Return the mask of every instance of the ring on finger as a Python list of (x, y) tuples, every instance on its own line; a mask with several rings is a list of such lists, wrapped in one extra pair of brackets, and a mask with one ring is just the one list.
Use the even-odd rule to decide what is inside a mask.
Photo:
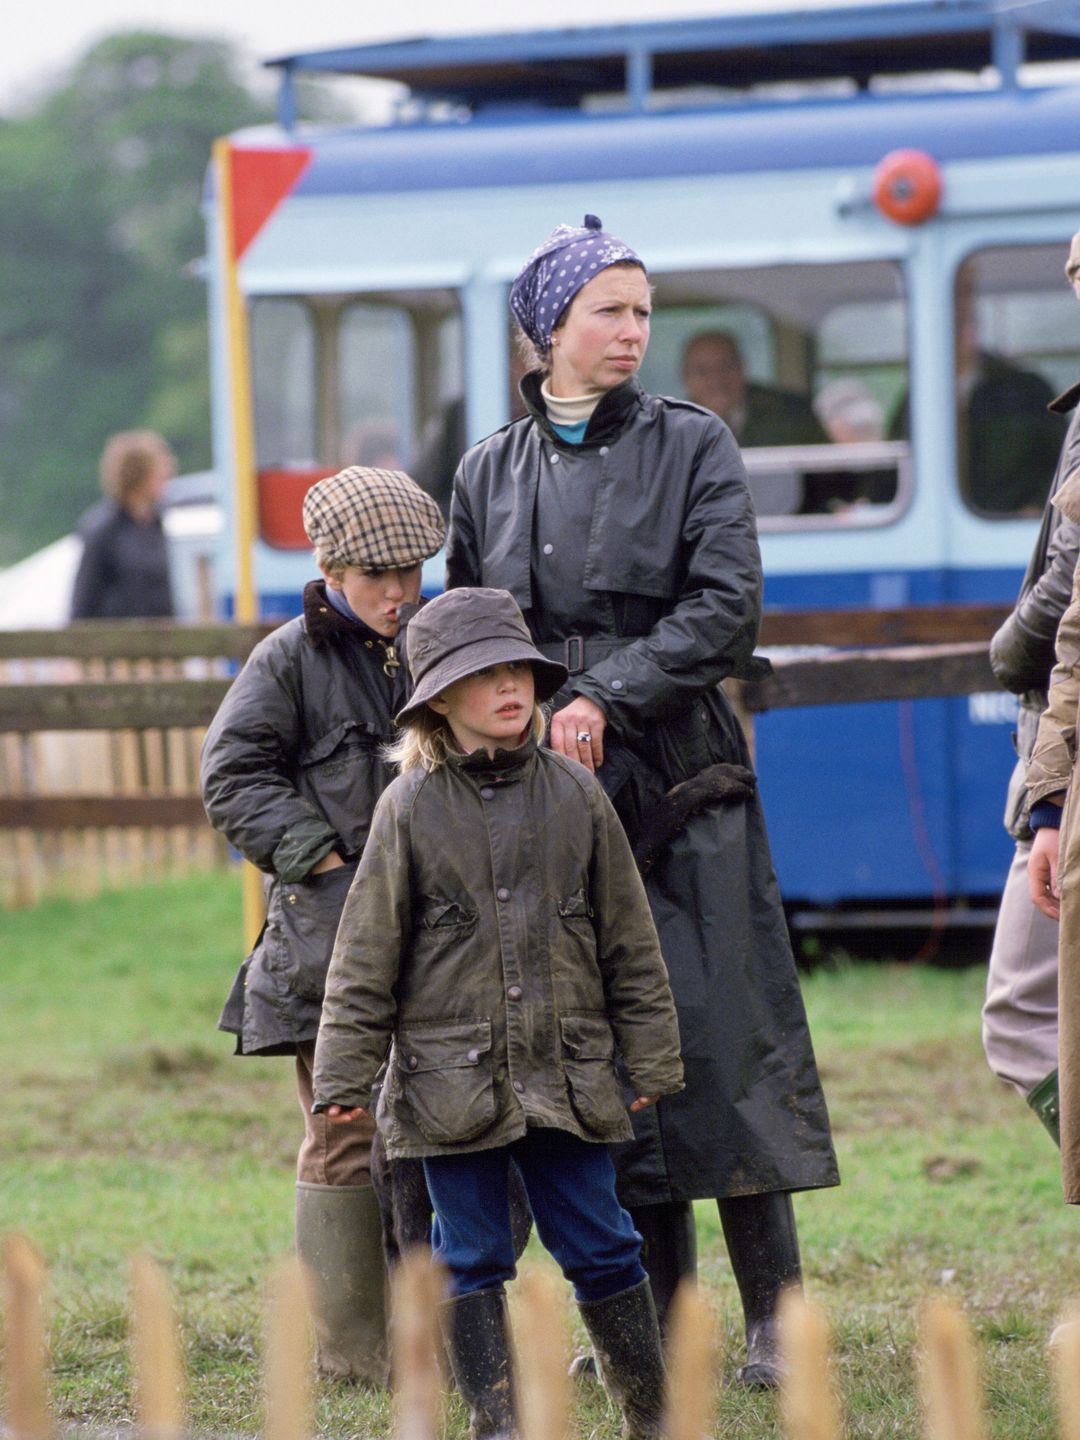
[(576, 738), (578, 742), (583, 744), (587, 743), (591, 743), (592, 737), (591, 732), (585, 731), (577, 732)]

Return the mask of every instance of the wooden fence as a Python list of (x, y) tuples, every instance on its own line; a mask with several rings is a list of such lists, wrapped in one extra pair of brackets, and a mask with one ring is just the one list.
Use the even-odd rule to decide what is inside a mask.
[[(132, 622), (90, 623), (55, 631), (0, 632), (0, 904), (25, 906), (50, 893), (83, 894), (145, 878), (224, 863), (225, 848), (207, 827), (198, 793), (198, 749), (206, 726), (227, 690), (230, 675), (270, 627)], [(771, 678), (729, 687), (748, 728), (754, 715), (773, 708), (966, 694), (995, 689), (986, 643), (1008, 608), (980, 605), (892, 609), (768, 612), (760, 643), (778, 649)]]
[[(565, 1293), (548, 1271), (535, 1268), (524, 1274), (514, 1308), (518, 1405), (522, 1440), (568, 1440), (572, 1410), (567, 1370), (568, 1340)], [(413, 1252), (396, 1271), (392, 1312), (395, 1440), (435, 1440), (441, 1433), (442, 1384), (438, 1361), (437, 1309), (444, 1287), (439, 1273), (424, 1253)], [(14, 1440), (52, 1440), (53, 1426), (49, 1408), (41, 1259), (25, 1236), (10, 1235), (5, 1239), (6, 1315), (6, 1433)], [(134, 1259), (131, 1338), (138, 1432), (148, 1440), (179, 1440), (185, 1433), (184, 1382), (179, 1331), (164, 1278), (155, 1263), (143, 1256)], [(974, 1339), (957, 1304), (940, 1298), (925, 1305), (920, 1328), (920, 1384), (924, 1440), (982, 1440), (986, 1433)], [(277, 1268), (270, 1286), (263, 1369), (265, 1402), (263, 1432), (267, 1440), (305, 1440), (312, 1435), (312, 1370), (304, 1274), (291, 1259)], [(796, 1290), (783, 1297), (780, 1324), (786, 1375), (780, 1394), (780, 1418), (786, 1440), (842, 1440), (842, 1405), (831, 1376), (829, 1328), (820, 1311)], [(711, 1313), (694, 1287), (685, 1284), (676, 1297), (669, 1350), (665, 1432), (669, 1440), (699, 1440), (712, 1433), (716, 1345)], [(1073, 1318), (1060, 1327), (1052, 1351), (1062, 1440), (1080, 1438), (1080, 1320)]]

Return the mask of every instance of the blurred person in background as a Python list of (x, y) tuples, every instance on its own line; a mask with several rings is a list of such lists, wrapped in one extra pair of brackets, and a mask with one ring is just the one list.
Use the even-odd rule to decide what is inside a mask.
[(854, 377), (840, 377), (826, 384), (817, 394), (813, 403), (814, 410), (831, 442), (839, 444), (874, 442), (882, 440), (884, 433), (884, 409), (866, 383)]
[(74, 584), (70, 619), (172, 618), (174, 610), (161, 505), (167, 483), (176, 472), (175, 456), (161, 435), (148, 429), (114, 433), (105, 444), (100, 463), (100, 481), (105, 498), (83, 514), (77, 528), (84, 545)]
[(682, 362), (683, 389), (688, 399), (712, 411), (728, 425), (741, 448), (828, 443), (828, 437), (809, 400), (793, 391), (749, 380), (738, 341), (726, 331), (706, 331), (693, 336), (685, 347)]

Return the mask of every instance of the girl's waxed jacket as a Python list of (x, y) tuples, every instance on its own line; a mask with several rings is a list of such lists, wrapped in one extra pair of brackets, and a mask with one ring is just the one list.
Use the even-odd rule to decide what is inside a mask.
[[(392, 1038), (393, 1048), (379, 1099), (378, 1118), (391, 1158), (457, 1153), (511, 1143), (531, 1125), (566, 1130), (585, 1140), (607, 1142), (631, 1137), (626, 1105), (636, 1095), (660, 1096), (681, 1090), (682, 1070), (674, 1006), (647, 901), (622, 828), (599, 784), (583, 767), (530, 742), (516, 751), (456, 757), (433, 772), (409, 771), (384, 793), (343, 913), (327, 983), (314, 1069), (315, 1107), (369, 1105), (372, 1088)], [(624, 1094), (616, 1069), (617, 1047), (634, 1094)]]
[[(240, 1054), (294, 1053), (297, 1044), (316, 1038), (325, 978), (340, 913), (379, 796), (393, 777), (393, 768), (382, 759), (382, 747), (394, 736), (393, 717), (405, 698), (404, 664), (388, 664), (386, 642), (332, 609), (321, 580), (305, 586), (303, 615), (280, 627), (257, 646), (229, 690), (208, 730), (200, 762), (203, 800), (211, 823), (252, 863), (266, 874), (266, 924), (233, 985), (218, 1026), (236, 1036)], [(336, 849), (349, 864), (314, 876), (309, 871), (323, 856)]]

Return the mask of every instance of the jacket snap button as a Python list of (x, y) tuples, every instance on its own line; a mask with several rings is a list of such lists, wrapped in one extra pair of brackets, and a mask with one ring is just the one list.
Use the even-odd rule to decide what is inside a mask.
[(519, 1080), (515, 1080), (513, 1083), (513, 1088), (516, 1093), (523, 1093), (525, 1088), (524, 1083)]
[(499, 887), (496, 892), (496, 897), (500, 902), (504, 902), (510, 900), (511, 891), (505, 887)]
[(542, 547), (544, 555), (552, 555), (554, 547), (551, 543), (547, 543)]
[(467, 1052), (467, 1059), (470, 1064), (477, 1064), (480, 1057), (480, 1051), (474, 1048)]
[(598, 452), (601, 457), (606, 456), (609, 452), (609, 448), (606, 444), (600, 447)]
[(415, 1070), (418, 1068), (419, 1061), (417, 1056), (413, 1055), (408, 1057), (407, 1064), (408, 1069)]
[(493, 798), (494, 790), (490, 787), (484, 786), (486, 787), (481, 788), (480, 793), (481, 797), (486, 800)]
[(551, 462), (553, 465), (559, 463), (561, 457), (557, 454), (552, 454), (551, 458)]
[(295, 905), (297, 902), (297, 897), (295, 893), (290, 893), (287, 898), (290, 905)]
[(517, 985), (513, 985), (508, 988), (507, 993), (508, 998), (514, 1001), (521, 1000), (523, 992), (521, 987)]
[(614, 691), (621, 691), (624, 687), (624, 681), (617, 679), (611, 681), (610, 688)]

